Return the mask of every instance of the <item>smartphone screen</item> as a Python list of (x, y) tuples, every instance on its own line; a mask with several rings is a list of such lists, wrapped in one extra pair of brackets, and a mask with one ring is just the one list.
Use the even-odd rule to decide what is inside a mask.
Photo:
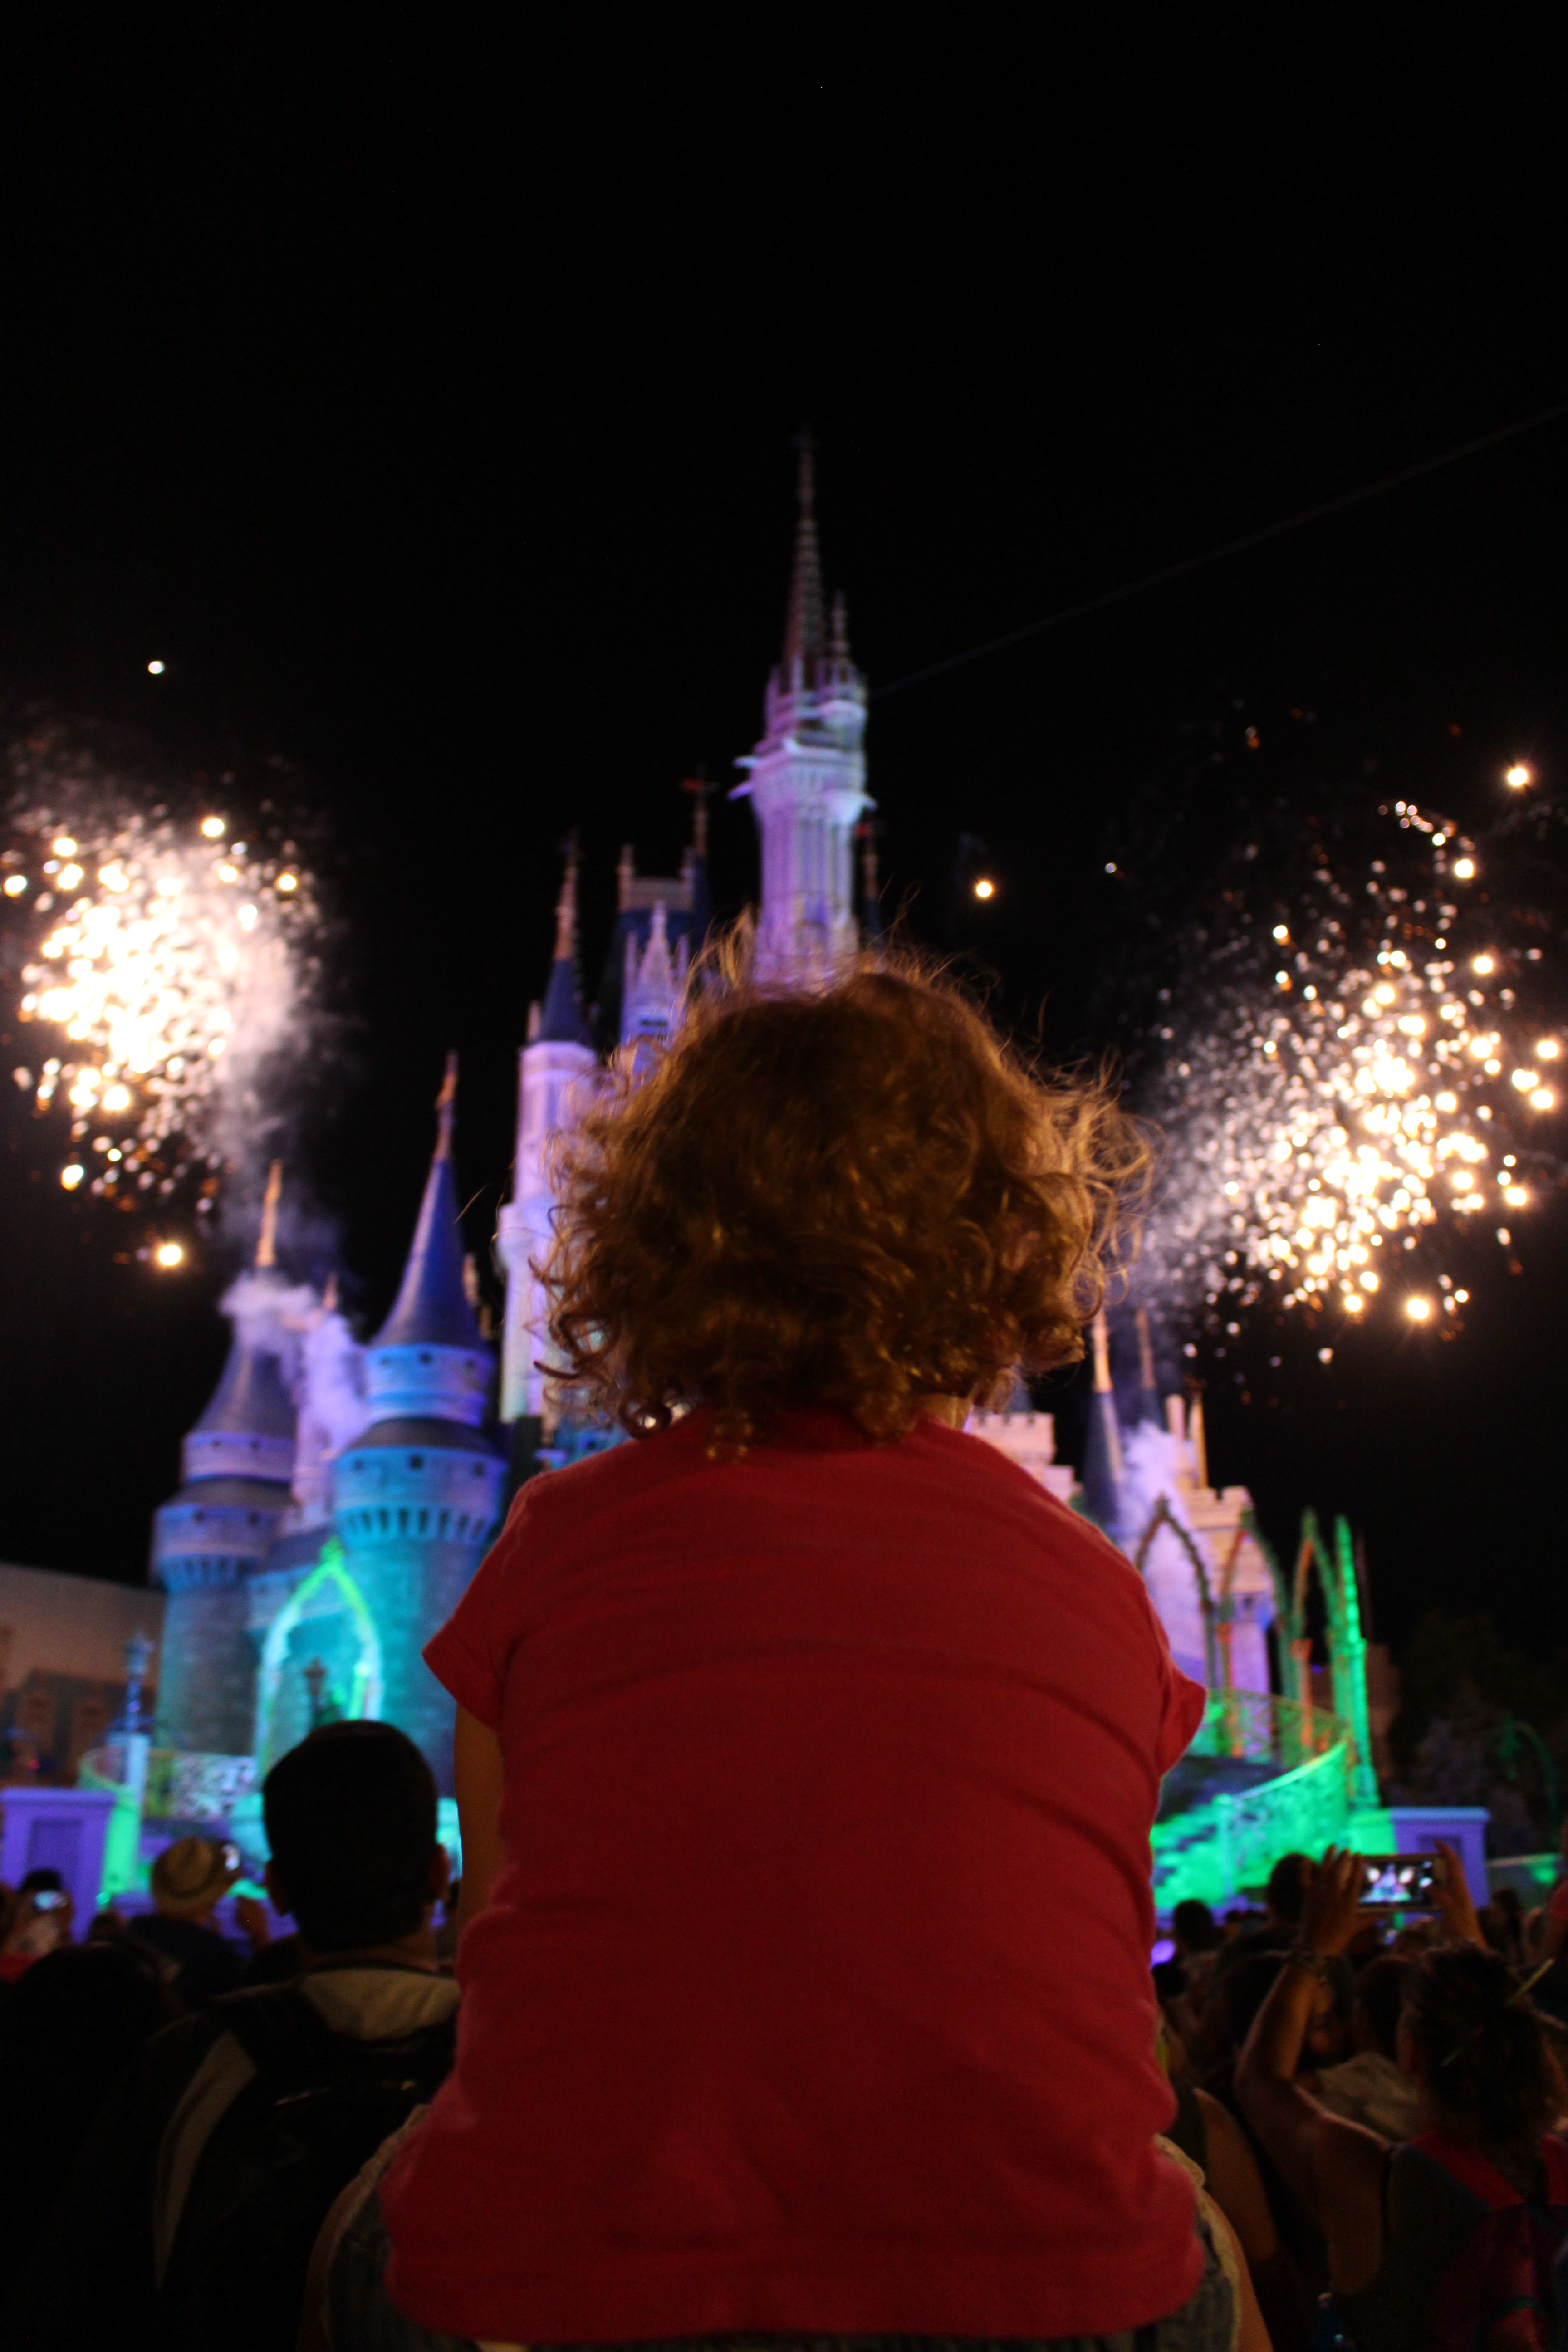
[(1367, 1882), (1360, 1900), (1363, 1907), (1394, 1908), (1431, 1908), (1433, 1891), (1442, 1876), (1442, 1859), (1437, 1854), (1426, 1853), (1392, 1856), (1366, 1856)]
[(63, 1908), (68, 1900), (65, 1892), (56, 1890), (42, 1890), (36, 1893), (32, 1899), (36, 1911), (51, 1911)]

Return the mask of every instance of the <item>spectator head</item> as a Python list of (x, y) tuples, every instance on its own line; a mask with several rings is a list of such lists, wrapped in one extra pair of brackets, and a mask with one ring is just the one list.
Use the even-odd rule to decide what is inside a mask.
[(1185, 1956), (1217, 1949), (1224, 1940), (1224, 1935), (1209, 1906), (1196, 1898), (1187, 1898), (1175, 1905), (1172, 1916), (1173, 1939), (1177, 1955)]
[(1392, 2060), (1397, 2057), (1398, 2023), (1405, 1988), (1407, 1963), (1388, 1954), (1373, 1960), (1361, 1972), (1356, 1981), (1352, 2030), (1356, 2049), (1374, 2051)]
[(1549, 2055), (1539, 2018), (1521, 1997), (1513, 1973), (1497, 1955), (1469, 1945), (1436, 1948), (1408, 1963), (1399, 2028), (1399, 2059), (1427, 2092), (1439, 2115), (1456, 2123), (1485, 2147), (1507, 2154), (1529, 2155), (1562, 2102), (1562, 2085)]
[(446, 1883), (447, 1860), (437, 1839), (437, 1801), (435, 1780), (421, 1752), (403, 1732), (380, 1721), (342, 1721), (321, 1727), (273, 1765), (263, 1787), (264, 1819), (270, 1850), (267, 1886), (278, 1909), (292, 1914), (304, 1944), (316, 1953), (342, 1952), (398, 1944), (424, 1928)]
[(1302, 1916), (1306, 1888), (1310, 1877), (1311, 1863), (1304, 1853), (1290, 1853), (1277, 1861), (1269, 1874), (1264, 1892), (1269, 1924), (1294, 1928), (1299, 1926)]
[(638, 1084), (628, 1070), (590, 1106), (562, 1151), (555, 1243), (549, 1265), (550, 1328), (569, 1386), (637, 1433), (666, 1427), (686, 1405), (711, 1407), (717, 1444), (742, 1446), (784, 1406), (836, 1407), (879, 1441), (903, 1435), (932, 1395), (1000, 1400), (1017, 1364), (1037, 1370), (1079, 1360), (1124, 1195), (1142, 1182), (1148, 1147), (1103, 1080), (1041, 1080), (960, 991), (896, 952), (880, 952), (819, 991), (765, 987), (750, 977), (744, 931), (721, 951), (712, 984), (692, 1000), (671, 1044)]
[(174, 1842), (156, 1857), (150, 1876), (150, 1886), (156, 1910), (168, 1916), (204, 1924), (241, 1873), (235, 1850), (211, 1839), (193, 1834)]
[(151, 2035), (177, 2014), (179, 2005), (166, 1986), (153, 1954), (123, 1938), (64, 1946), (39, 1958), (19, 1979), (0, 2020), (0, 2105), (12, 2126), (0, 2138), (0, 2277), (11, 2274), (37, 2239), (89, 2122), (116, 2080)]

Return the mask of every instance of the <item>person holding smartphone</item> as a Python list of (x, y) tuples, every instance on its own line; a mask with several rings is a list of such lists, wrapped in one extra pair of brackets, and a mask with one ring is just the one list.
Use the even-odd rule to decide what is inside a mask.
[[(129, 1933), (163, 1957), (179, 1996), (193, 2009), (239, 1988), (245, 1961), (239, 1949), (214, 1926), (215, 1909), (242, 1873), (237, 1847), (197, 1835), (190, 1835), (172, 1843), (153, 1862), (150, 1883), (155, 1909), (132, 1921)], [(239, 1906), (240, 1921), (253, 1948), (267, 1941), (266, 1908), (253, 1902)]]
[[(1406, 1962), (1396, 2037), (1398, 2062), (1415, 2089), (1417, 2132), (1402, 2143), (1328, 2110), (1298, 2079), (1301, 2042), (1324, 1970), (1350, 1945), (1363, 1920), (1367, 1864), (1356, 1853), (1328, 1850), (1308, 1886), (1300, 1935), (1254, 2024), (1237, 2067), (1237, 2092), (1248, 2123), (1325, 2233), (1333, 2311), (1358, 2352), (1421, 2352), (1436, 2344), (1556, 2343), (1552, 2261), (1568, 2238), (1568, 2149), (1561, 2132), (1568, 2093), (1521, 1981), (1484, 1942), (1458, 1854), (1447, 1846), (1430, 1895), (1447, 1939)], [(1508, 2334), (1490, 2332), (1512, 2315)]]
[(0, 1981), (16, 1981), (34, 1961), (70, 1941), (75, 1903), (58, 1871), (45, 1866), (27, 1873), (19, 1885), (14, 1916), (0, 1953)]

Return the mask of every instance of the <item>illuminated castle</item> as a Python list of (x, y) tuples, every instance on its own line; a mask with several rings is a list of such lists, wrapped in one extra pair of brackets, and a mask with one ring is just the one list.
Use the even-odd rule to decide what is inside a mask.
[[(183, 1486), (155, 1517), (153, 1572), (168, 1594), (157, 1738), (161, 1747), (261, 1770), (316, 1722), (337, 1714), (384, 1717), (410, 1731), (448, 1791), (453, 1708), (419, 1654), (451, 1611), (500, 1526), (510, 1481), (617, 1435), (611, 1430), (552, 1426), (542, 1372), (543, 1298), (530, 1266), (550, 1244), (551, 1144), (599, 1079), (600, 1055), (584, 1005), (577, 962), (577, 860), (567, 854), (548, 981), (521, 1049), (513, 1198), (500, 1209), (496, 1253), (507, 1286), (498, 1394), (463, 1256), (452, 1158), (457, 1074), (450, 1065), (439, 1099), (436, 1150), (402, 1282), (386, 1323), (362, 1346), (331, 1300), (288, 1284), (275, 1264), (276, 1181), (269, 1189), (255, 1268), (230, 1294), (233, 1346), (214, 1397), (185, 1441)], [(881, 928), (868, 835), (856, 892), (855, 834), (866, 809), (866, 687), (849, 655), (842, 599), (826, 605), (816, 536), (811, 454), (802, 451), (797, 533), (782, 656), (766, 683), (763, 737), (743, 766), (762, 852), (756, 955), (765, 975), (809, 987), (840, 968)], [(1215, 1687), (1267, 1694), (1272, 1585), (1239, 1489), (1208, 1489), (1199, 1413), (1160, 1402), (1146, 1343), (1140, 1380), (1118, 1403), (1102, 1324), (1082, 1492), (1056, 1459), (1052, 1421), (1026, 1409), (977, 1417), (971, 1426), (1118, 1538), (1142, 1569), (1180, 1664)], [(695, 787), (694, 837), (678, 877), (639, 877), (629, 847), (620, 859), (617, 915), (598, 998), (600, 1035), (634, 1054), (668, 1037), (709, 925), (705, 787)]]

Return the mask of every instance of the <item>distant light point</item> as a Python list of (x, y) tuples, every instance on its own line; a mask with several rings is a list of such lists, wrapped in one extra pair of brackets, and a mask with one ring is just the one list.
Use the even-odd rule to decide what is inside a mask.
[(178, 1242), (168, 1241), (159, 1244), (154, 1251), (154, 1261), (161, 1268), (171, 1269), (180, 1265), (184, 1258), (184, 1250)]
[(1432, 1305), (1430, 1298), (1418, 1295), (1408, 1297), (1405, 1302), (1405, 1313), (1412, 1321), (1424, 1322), (1431, 1318)]
[(982, 877), (975, 882), (973, 887), (975, 897), (982, 900), (988, 900), (994, 895), (994, 885), (990, 879)]
[(219, 816), (212, 815), (203, 819), (200, 828), (203, 835), (209, 839), (216, 840), (222, 837), (226, 828), (225, 820)]
[(149, 660), (146, 666), (148, 674), (153, 677), (160, 677), (165, 673), (165, 664), (163, 659), (154, 657)]
[(1527, 764), (1516, 761), (1506, 770), (1504, 780), (1509, 786), (1517, 790), (1526, 788), (1532, 782), (1532, 772)]

